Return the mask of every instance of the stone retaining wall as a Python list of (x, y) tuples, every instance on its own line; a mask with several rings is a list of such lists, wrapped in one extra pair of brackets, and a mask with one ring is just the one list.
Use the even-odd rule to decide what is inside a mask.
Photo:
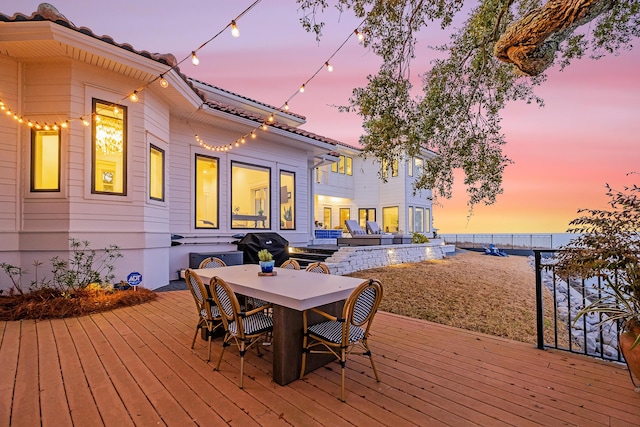
[(362, 270), (397, 264), (413, 262), (418, 262), (431, 259), (441, 259), (445, 257), (447, 252), (453, 252), (456, 248), (452, 245), (445, 245), (438, 241), (422, 244), (406, 244), (371, 246), (343, 246), (330, 257), (326, 259), (325, 263), (330, 267), (331, 274), (342, 275)]

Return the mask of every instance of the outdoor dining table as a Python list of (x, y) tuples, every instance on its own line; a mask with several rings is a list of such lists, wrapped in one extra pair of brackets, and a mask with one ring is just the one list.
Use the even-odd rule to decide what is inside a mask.
[[(271, 302), (273, 306), (273, 338), (272, 342), (273, 362), (273, 381), (284, 386), (300, 377), (303, 334), (303, 325), (302, 314), (304, 310), (317, 307), (334, 314), (340, 314), (345, 300), (358, 285), (362, 283), (363, 279), (336, 275), (312, 273), (301, 270), (274, 268), (275, 276), (259, 276), (260, 266), (255, 264), (246, 264), (212, 269), (196, 269), (195, 272), (207, 282), (214, 276), (218, 276), (227, 282), (235, 293)], [(335, 359), (330, 355), (315, 355), (307, 361), (307, 373)], [(321, 317), (314, 313), (309, 313), (309, 324), (322, 321)]]

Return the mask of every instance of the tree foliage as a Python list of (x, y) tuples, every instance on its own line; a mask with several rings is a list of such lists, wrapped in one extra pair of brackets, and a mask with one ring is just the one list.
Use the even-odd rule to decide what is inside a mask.
[[(349, 105), (340, 107), (344, 111), (353, 111), (362, 116), (365, 132), (360, 139), (364, 156), (374, 156), (383, 165), (427, 150), (439, 154), (427, 160), (422, 174), (416, 182), (416, 190), (434, 188), (436, 196), (451, 197), (455, 170), (463, 171), (470, 207), (478, 203), (492, 204), (502, 192), (502, 174), (511, 161), (503, 152), (505, 137), (501, 130), (501, 112), (509, 101), (521, 101), (543, 105), (543, 101), (532, 90), (545, 81), (545, 70), (556, 62), (561, 69), (587, 54), (594, 58), (632, 47), (631, 42), (640, 35), (640, 0), (550, 0), (544, 5), (538, 0), (486, 0), (466, 3), (460, 0), (297, 0), (304, 15), (301, 20), (303, 27), (321, 37), (323, 28), (322, 13), (331, 6), (365, 20), (359, 31), (366, 35), (363, 44), (377, 54), (383, 61), (377, 74), (368, 76), (368, 86), (354, 89)], [(422, 95), (413, 97), (409, 66), (416, 53), (416, 39), (419, 32), (433, 25), (452, 32), (449, 43), (434, 48), (442, 58), (433, 61), (431, 69), (422, 71)], [(459, 30), (449, 29), (459, 14), (469, 14)]]

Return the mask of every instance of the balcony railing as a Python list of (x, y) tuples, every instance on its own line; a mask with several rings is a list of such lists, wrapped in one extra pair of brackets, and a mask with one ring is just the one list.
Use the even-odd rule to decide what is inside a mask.
[[(605, 295), (603, 281), (598, 278), (573, 278), (561, 277), (556, 273), (555, 250), (534, 250), (536, 281), (537, 345), (539, 349), (553, 348), (619, 362), (623, 361), (623, 356), (618, 350), (618, 337), (622, 324), (615, 322), (606, 322), (605, 314), (600, 313), (583, 316), (576, 320), (578, 311), (586, 305)], [(601, 327), (597, 324), (605, 320)]]

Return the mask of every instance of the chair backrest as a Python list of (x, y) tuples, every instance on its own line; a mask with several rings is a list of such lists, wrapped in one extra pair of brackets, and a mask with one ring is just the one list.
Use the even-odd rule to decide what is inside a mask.
[(380, 281), (373, 279), (369, 279), (358, 286), (347, 299), (344, 306), (342, 316), (345, 320), (346, 331), (342, 339), (348, 339), (349, 335), (349, 329), (351, 325), (365, 328), (365, 336), (368, 336), (370, 326), (381, 302), (383, 295), (383, 289)]
[(362, 235), (366, 234), (365, 230), (362, 229), (356, 220), (345, 220), (345, 225), (352, 236), (361, 235)]
[(366, 221), (366, 227), (370, 234), (382, 234), (382, 231), (377, 223), (373, 221)]
[(213, 298), (221, 314), (223, 324), (226, 331), (229, 332), (229, 326), (233, 321), (235, 324), (235, 335), (242, 339), (244, 338), (244, 333), (243, 324), (240, 318), (240, 314), (241, 310), (239, 302), (235, 294), (229, 285), (220, 277), (215, 276), (210, 279), (209, 288)]
[(307, 272), (318, 273), (326, 274), (330, 274), (330, 270), (328, 266), (322, 262), (315, 262), (309, 264), (306, 269)]
[(205, 286), (201, 278), (191, 269), (187, 269), (185, 272), (185, 281), (194, 299), (199, 315), (212, 320), (212, 315), (208, 299), (208, 294)]
[(226, 267), (227, 265), (222, 259), (215, 257), (209, 257), (204, 259), (203, 259), (200, 263), (198, 268), (202, 269), (203, 268), (215, 268)]
[(281, 267), (279, 268), (300, 270), (300, 266), (298, 262), (296, 260), (292, 259), (289, 259), (285, 261), (279, 266)]

